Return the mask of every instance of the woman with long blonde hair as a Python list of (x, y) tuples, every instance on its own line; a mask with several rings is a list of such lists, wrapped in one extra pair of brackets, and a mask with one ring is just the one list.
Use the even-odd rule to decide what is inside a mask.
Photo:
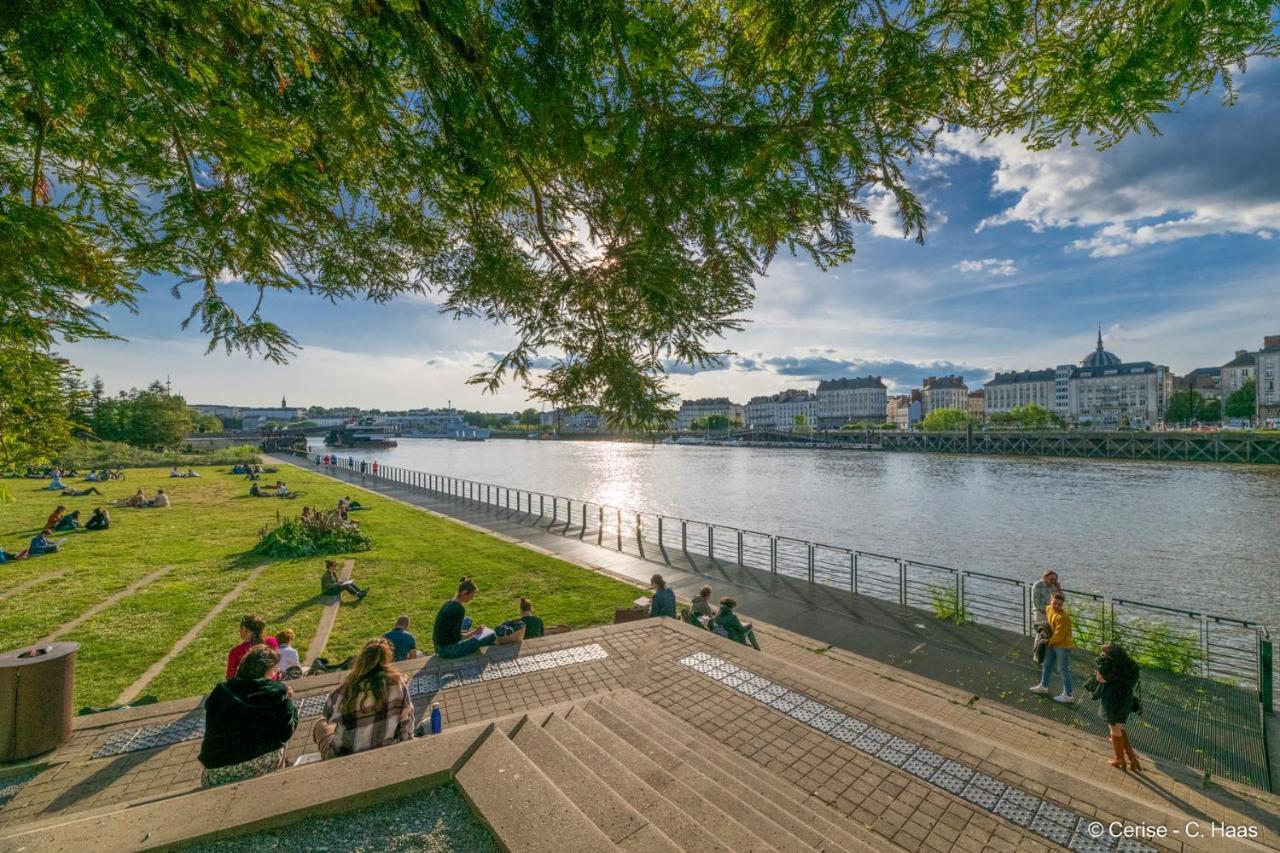
[(321, 717), (313, 727), (313, 737), (323, 758), (327, 759), (360, 752), (413, 738), (415, 714), (407, 678), (392, 667), (393, 652), (390, 643), (381, 637), (367, 642), (356, 658), (345, 680), (327, 697)]

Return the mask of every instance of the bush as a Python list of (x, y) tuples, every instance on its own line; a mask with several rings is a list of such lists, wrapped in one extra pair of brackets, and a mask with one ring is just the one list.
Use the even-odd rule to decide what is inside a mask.
[(81, 440), (73, 443), (59, 453), (55, 461), (59, 467), (85, 470), (105, 468), (188, 467), (207, 465), (232, 465), (240, 463), (259, 463), (258, 449), (252, 445), (242, 445), (222, 449), (197, 451), (190, 448), (161, 451), (147, 450), (121, 442)]
[(931, 608), (936, 618), (943, 621), (951, 621), (958, 625), (966, 624), (970, 621), (970, 617), (963, 602), (959, 600), (955, 586), (941, 585), (928, 585)]
[(322, 519), (304, 521), (300, 518), (290, 518), (284, 520), (274, 528), (260, 530), (261, 539), (254, 549), (255, 553), (273, 557), (302, 557), (371, 550), (373, 545), (372, 540), (356, 526), (343, 523), (334, 524)]

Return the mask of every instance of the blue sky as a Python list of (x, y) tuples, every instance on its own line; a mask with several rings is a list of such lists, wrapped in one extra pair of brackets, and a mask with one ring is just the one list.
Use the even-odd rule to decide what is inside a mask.
[[(1268, 63), (1239, 76), (1240, 100), (1225, 108), (1217, 94), (1201, 96), (1156, 121), (1163, 135), (1133, 137), (1102, 153), (1086, 144), (1033, 154), (1012, 137), (982, 141), (967, 133), (946, 134), (935, 157), (917, 167), (915, 183), (933, 215), (925, 246), (902, 238), (891, 206), (884, 198), (866, 198), (878, 221), (860, 230), (857, 255), (848, 265), (823, 273), (794, 258), (780, 257), (757, 283), (757, 300), (746, 329), (722, 342), (733, 354), (720, 371), (673, 370), (672, 386), (684, 396), (728, 395), (738, 400), (788, 387), (813, 387), (821, 377), (882, 374), (894, 390), (905, 390), (932, 373), (959, 372), (975, 388), (996, 370), (1038, 368), (1077, 361), (1091, 349), (1100, 322), (1107, 348), (1126, 360), (1165, 363), (1178, 373), (1227, 362), (1237, 349), (1257, 349), (1264, 334), (1280, 334), (1280, 163), (1280, 63)], [(136, 316), (114, 311), (110, 326), (129, 342), (85, 342), (63, 348), (90, 376), (99, 373), (112, 391), (168, 376), (190, 401), (268, 405), (287, 393), (290, 403), (396, 408), (446, 404), (497, 410), (523, 407), (527, 394), (515, 384), (493, 397), (463, 383), (489, 356), (514, 342), (510, 330), (475, 320), (457, 321), (439, 314), (433, 301), (416, 296), (385, 305), (351, 301), (334, 305), (303, 296), (269, 297), (266, 312), (302, 342), (303, 351), (286, 367), (219, 352), (206, 356), (199, 331), (178, 329), (191, 302), (170, 297), (167, 281), (153, 280)]]

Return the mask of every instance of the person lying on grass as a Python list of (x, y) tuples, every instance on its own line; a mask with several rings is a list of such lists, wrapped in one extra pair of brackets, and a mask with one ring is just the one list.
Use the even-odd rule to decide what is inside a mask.
[(16, 552), (8, 552), (0, 547), (0, 564), (19, 560), (23, 560), (27, 558), (29, 553), (27, 548)]
[(91, 487), (79, 490), (71, 489), (66, 489), (62, 492), (62, 496), (73, 497), (80, 497), (92, 494), (101, 496), (102, 493), (95, 487)]
[(52, 529), (56, 532), (65, 532), (75, 530), (80, 527), (79, 516), (81, 511), (75, 510), (70, 513), (62, 517)]
[(133, 495), (125, 499), (117, 499), (110, 501), (111, 505), (132, 507), (137, 508), (145, 507), (150, 505), (150, 501), (146, 496), (142, 488), (139, 488)]

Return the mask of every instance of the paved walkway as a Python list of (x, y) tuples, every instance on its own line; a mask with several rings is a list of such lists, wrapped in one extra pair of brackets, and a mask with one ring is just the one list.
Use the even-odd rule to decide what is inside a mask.
[(154, 663), (133, 683), (126, 688), (114, 702), (119, 705), (128, 704), (138, 697), (141, 693), (162, 670), (202, 633), (205, 627), (236, 600), (246, 587), (260, 575), (268, 566), (264, 564), (253, 571), (224, 596), (218, 603), (185, 634), (175, 644), (165, 655)]
[[(303, 666), (305, 670), (323, 653), (339, 612), (341, 601), (341, 592), (337, 595), (328, 597), (325, 607), (317, 624), (315, 633), (307, 646), (307, 651)], [(344, 563), (340, 574), (339, 581), (344, 582), (351, 579), (355, 563), (355, 559), (346, 559)]]
[[(1017, 634), (978, 624), (958, 626), (891, 602), (723, 561), (713, 561), (652, 542), (623, 541), (624, 552), (596, 545), (594, 531), (579, 539), (577, 527), (534, 525), (526, 514), (409, 487), (338, 468), (322, 470), (367, 489), (449, 517), (556, 556), (646, 584), (657, 564), (678, 597), (691, 598), (704, 583), (713, 585), (713, 597), (733, 593), (743, 615), (810, 638), (965, 690), (966, 700), (978, 697), (1102, 736), (1106, 731), (1099, 706), (1078, 687), (1080, 702), (1064, 706), (1026, 691), (1038, 678), (1040, 669), (1031, 662), (1029, 640)], [(1131, 737), (1139, 750), (1164, 756), (1222, 777), (1266, 789), (1269, 773), (1255, 696), (1206, 681), (1189, 691), (1186, 681), (1146, 672), (1143, 679), (1145, 714), (1130, 725)], [(1083, 685), (1091, 671), (1086, 655), (1076, 654), (1073, 669), (1076, 685)], [(278, 458), (282, 464), (299, 464), (299, 460)]]

